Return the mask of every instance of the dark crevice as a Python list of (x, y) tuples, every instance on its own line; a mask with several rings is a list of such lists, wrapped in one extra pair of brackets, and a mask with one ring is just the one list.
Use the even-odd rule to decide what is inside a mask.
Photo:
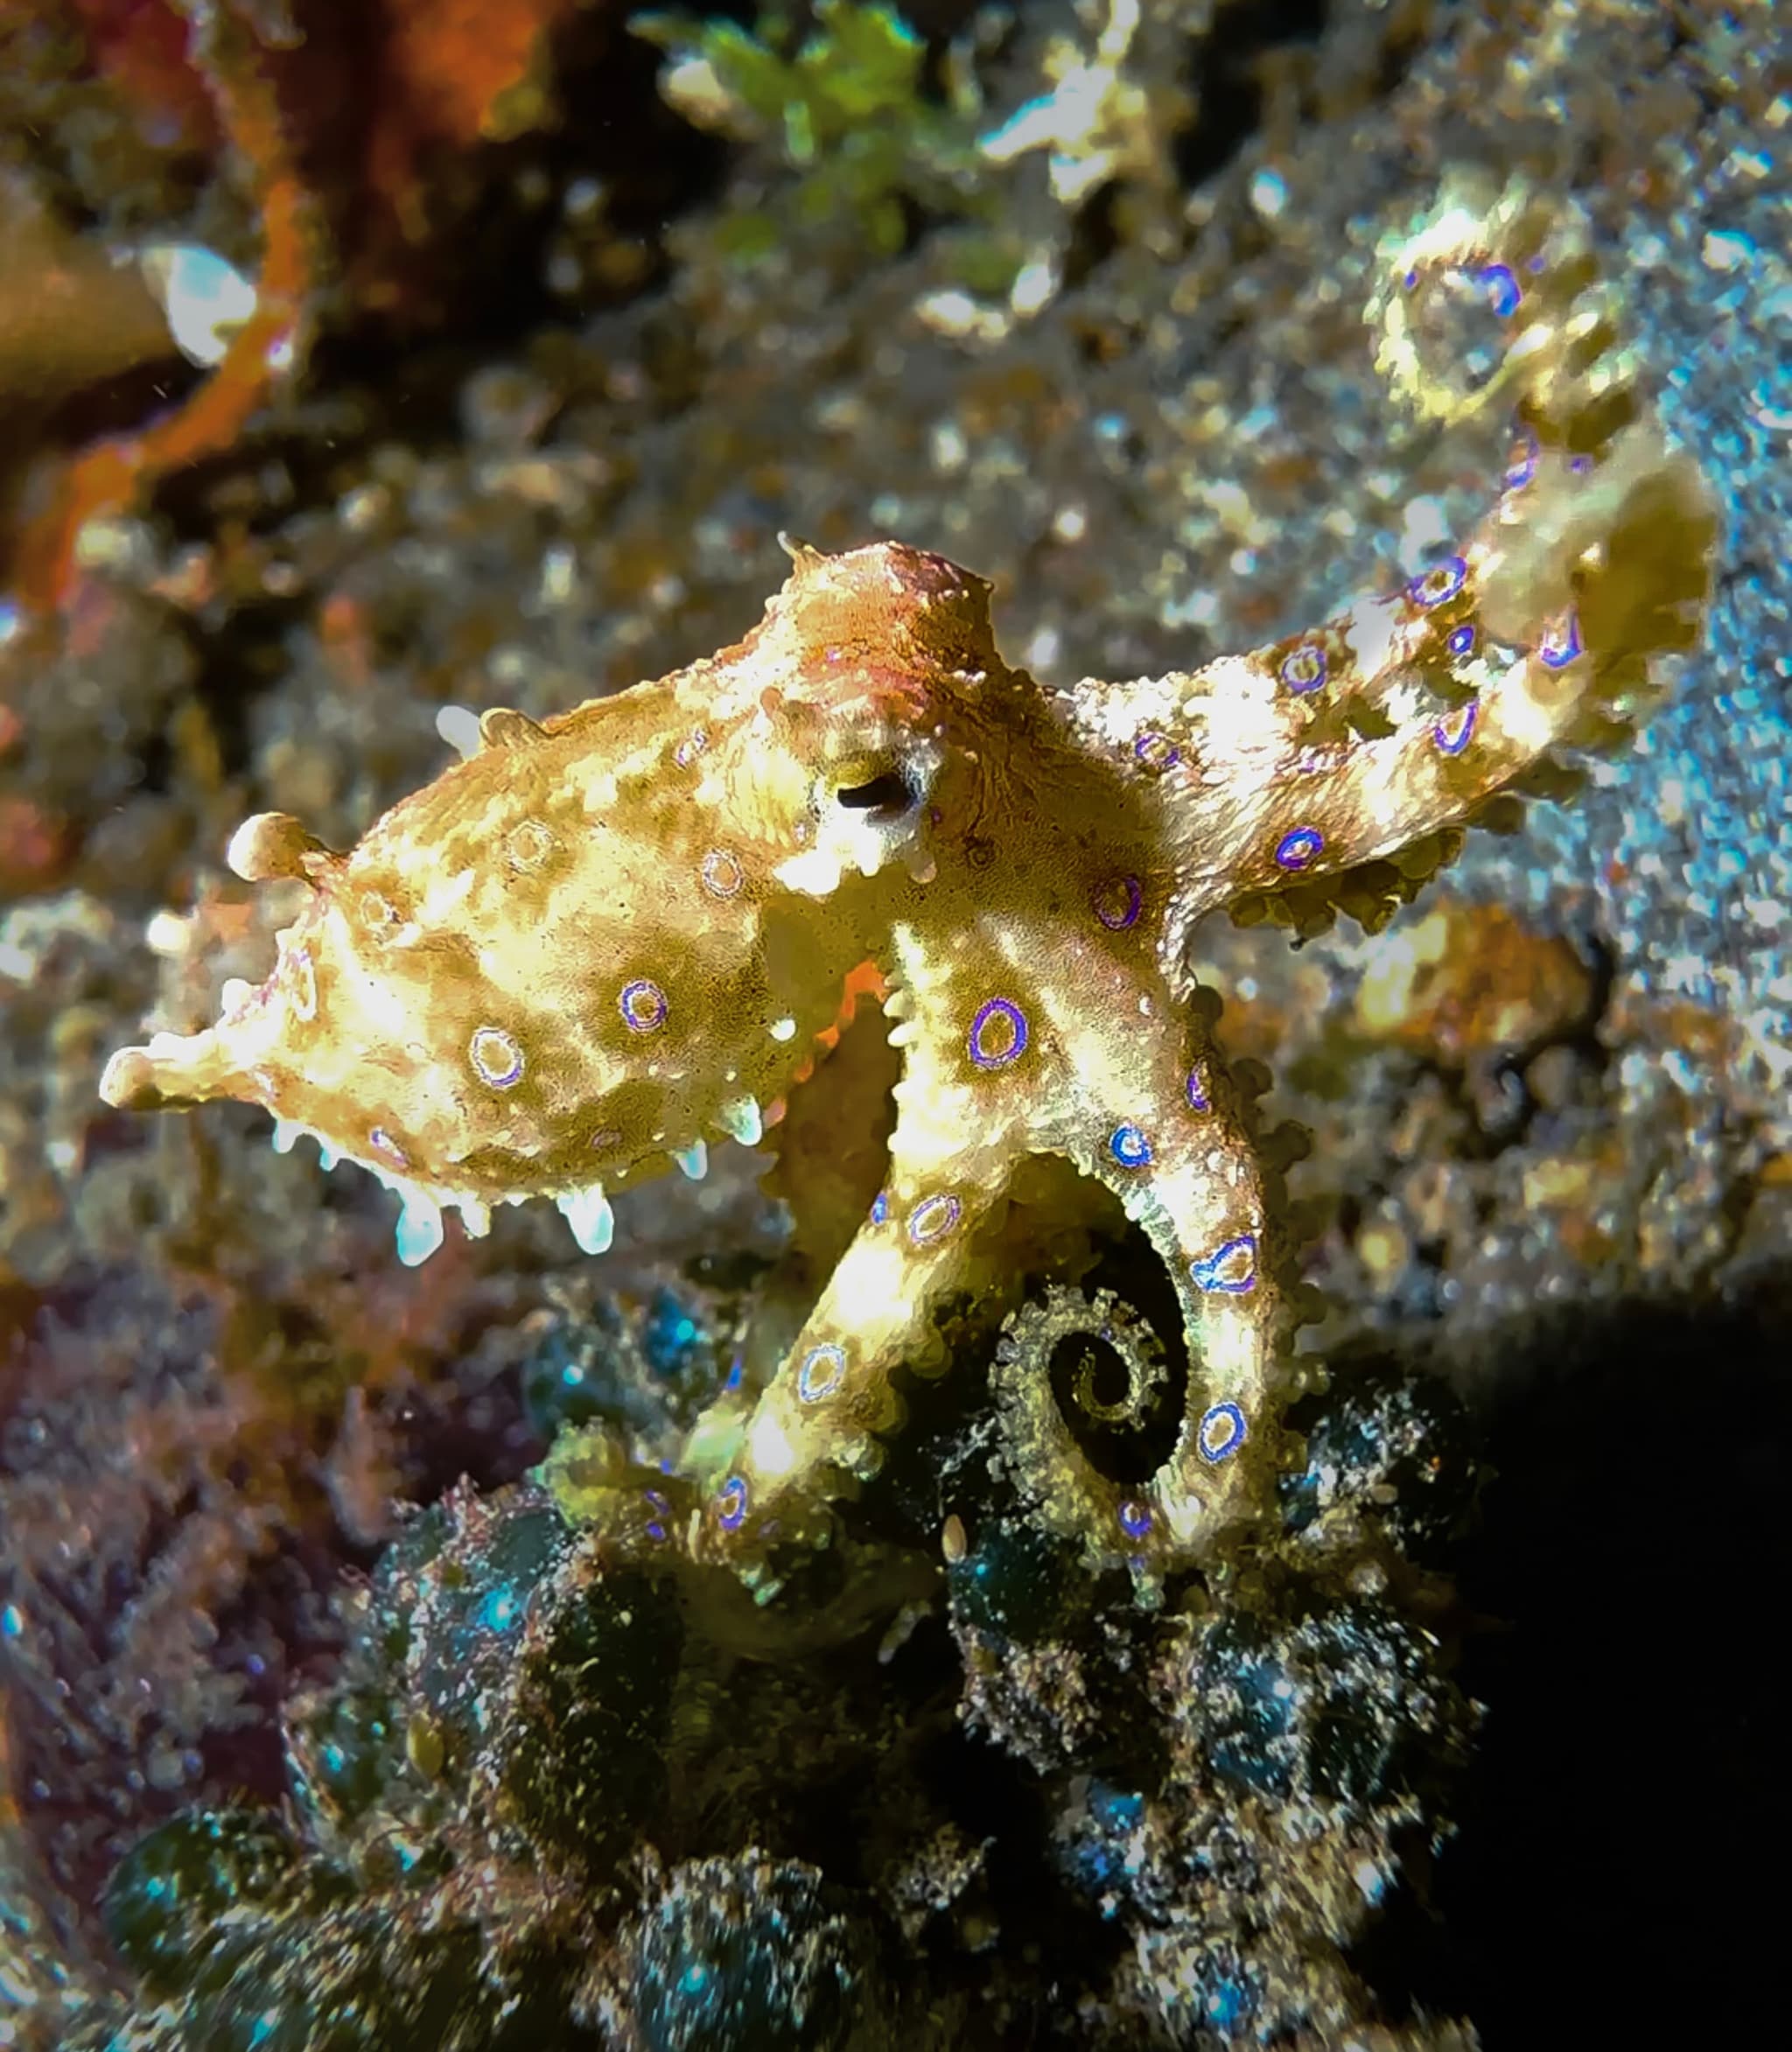
[(1184, 186), (1197, 188), (1225, 168), (1262, 125), (1264, 90), (1262, 60), (1271, 53), (1290, 46), (1317, 45), (1328, 26), (1328, 0), (1236, 0), (1221, 11), (1211, 32), (1196, 46), (1186, 81), (1196, 102), (1196, 116), (1177, 138), (1174, 162)]

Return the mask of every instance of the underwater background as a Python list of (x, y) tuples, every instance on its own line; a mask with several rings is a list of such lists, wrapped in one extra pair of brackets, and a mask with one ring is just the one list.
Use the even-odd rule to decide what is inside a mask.
[[(1792, 48), (1769, 0), (1096, 0), (650, 11), (597, 0), (4, 0), (0, 55), (0, 2047), (232, 2048), (1320, 2046), (1526, 2048), (1744, 2037), (1779, 2011), (1775, 1857), (1790, 1822), (1769, 1676), (1788, 1548), (1780, 1503), (1792, 1413), (1792, 823), (1788, 801), (1792, 391)], [(1124, 1481), (1158, 1456), (1126, 1334), (1166, 1325), (1164, 1282), (1115, 1206), (1070, 1289), (1042, 1272), (1004, 1336), (966, 1324), (831, 1546), (756, 1607), (729, 1579), (612, 1559), (579, 1517), (578, 1446), (670, 1457), (791, 1271), (788, 1194), (864, 1140), (792, 1121), (773, 1145), (628, 1192), (598, 1260), (531, 1207), (413, 1271), (395, 1257), (392, 1199), (231, 1106), (151, 1122), (102, 1103), (102, 1063), (144, 1029), (209, 1019), (224, 979), (264, 973), (273, 922), (222, 858), (246, 813), (288, 809), (339, 848), (442, 767), (454, 708), (561, 711), (737, 641), (788, 569), (780, 533), (836, 550), (884, 536), (946, 554), (990, 579), (1001, 647), (1046, 683), (1193, 669), (1397, 584), (1487, 502), (1485, 452), (1402, 411), (1364, 326), (1376, 249), (1462, 168), (1528, 179), (1586, 224), (1660, 411), (1716, 494), (1719, 545), (1704, 636), (1640, 735), (1468, 846), (1382, 933), (1206, 923), (1193, 947), (1228, 1055), (1267, 1065), (1271, 1111), (1313, 1136), (1288, 1179), (1324, 1311), (1274, 1546), (1149, 1608), (1062, 1541), (1009, 1388), (1029, 1369), (1092, 1462)]]

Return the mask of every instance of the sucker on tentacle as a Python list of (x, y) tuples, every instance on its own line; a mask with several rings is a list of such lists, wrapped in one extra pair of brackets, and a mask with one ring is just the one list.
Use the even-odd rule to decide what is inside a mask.
[[(1698, 473), (1646, 424), (1572, 221), (1517, 192), (1445, 205), (1382, 255), (1383, 361), (1421, 407), (1443, 417), (1510, 405), (1516, 438), (1491, 513), (1459, 551), (1305, 633), (1191, 673), (1047, 691), (998, 653), (983, 580), (933, 554), (886, 543), (830, 557), (794, 543), (791, 577), (743, 642), (664, 678), (545, 721), (487, 711), (469, 753), (338, 855), (280, 814), (248, 821), (229, 847), (239, 875), (303, 879), (311, 893), (263, 984), (229, 989), (217, 1025), (115, 1054), (101, 1087), (111, 1103), (148, 1107), (238, 1096), (274, 1112), (282, 1145), (304, 1130), (400, 1192), (400, 1257), (426, 1259), (452, 1208), (477, 1235), (495, 1203), (550, 1198), (587, 1253), (610, 1243), (614, 1193), (674, 1165), (697, 1175), (721, 1138), (752, 1145), (834, 1032), (846, 992), (885, 990), (900, 1071), (886, 1179), (776, 1372), (698, 1424), (687, 1465), (702, 1497), (690, 1545), (772, 1586), (772, 1550), (826, 1531), (826, 1499), (874, 1468), (898, 1409), (892, 1373), (945, 1365), (935, 1314), (984, 1276), (1015, 1177), (1036, 1156), (1060, 1158), (1117, 1195), (1174, 1280), (1190, 1368), (1177, 1448), (1147, 1485), (1113, 1502), (1126, 1558), (1193, 1564), (1264, 1512), (1283, 1460), (1292, 1246), (1276, 1155), (1256, 1135), (1253, 1064), (1226, 1062), (1186, 963), (1191, 926), (1214, 907), (1315, 931), (1340, 907), (1377, 926), (1454, 850), (1462, 826), (1559, 745), (1621, 732), (1656, 655), (1690, 643), (1705, 589), (1712, 521)], [(1483, 363), (1457, 340), (1466, 305), (1507, 335)]]

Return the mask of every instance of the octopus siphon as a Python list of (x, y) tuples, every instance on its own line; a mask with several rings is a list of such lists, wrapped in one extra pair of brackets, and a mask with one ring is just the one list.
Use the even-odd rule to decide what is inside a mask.
[[(1255, 652), (1155, 678), (1046, 689), (998, 653), (984, 582), (934, 553), (883, 543), (831, 556), (792, 542), (790, 577), (738, 646), (538, 724), (514, 711), (485, 713), (473, 753), (388, 812), (344, 855), (279, 813), (248, 819), (228, 855), (243, 879), (303, 878), (311, 893), (263, 984), (227, 985), (215, 1026), (116, 1053), (101, 1085), (110, 1103), (144, 1108), (234, 1096), (271, 1110), (280, 1146), (306, 1131), (400, 1194), (399, 1257), (416, 1264), (443, 1242), (446, 1210), (482, 1236), (494, 1205), (549, 1198), (589, 1255), (610, 1243), (615, 1193), (674, 1164), (697, 1173), (714, 1139), (755, 1144), (826, 1043), (847, 991), (880, 989), (900, 1066), (885, 1182), (780, 1362), (691, 1434), (687, 1543), (770, 1592), (776, 1550), (825, 1534), (830, 1500), (873, 1471), (900, 1411), (892, 1374), (944, 1366), (939, 1316), (969, 1288), (1024, 1166), (1053, 1156), (1113, 1191), (1174, 1278), (1190, 1371), (1174, 1450), (1151, 1480), (1096, 1498), (1115, 1553), (1146, 1573), (1205, 1561), (1259, 1516), (1292, 1453), (1279, 1416), (1298, 1383), (1292, 1334), (1304, 1311), (1279, 1168), (1292, 1149), (1257, 1132), (1254, 1066), (1222, 1054), (1215, 1000), (1189, 968), (1191, 934), (1210, 911), (1317, 931), (1340, 908), (1376, 928), (1457, 850), (1461, 830), (1558, 746), (1611, 742), (1648, 700), (1656, 658), (1692, 643), (1706, 589), (1712, 520), (1698, 473), (1647, 418), (1612, 308), (1572, 212), (1522, 186), (1483, 193), (1462, 185), (1381, 249), (1371, 312), (1384, 369), (1422, 412), (1512, 422), (1509, 459), (1477, 531), (1399, 587)], [(1464, 343), (1490, 320), (1495, 347)]]

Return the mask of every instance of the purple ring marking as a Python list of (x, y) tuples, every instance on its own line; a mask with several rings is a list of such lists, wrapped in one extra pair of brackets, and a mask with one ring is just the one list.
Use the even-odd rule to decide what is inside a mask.
[(1473, 700), (1433, 725), (1432, 734), (1434, 744), (1443, 754), (1452, 757), (1460, 756), (1466, 750), (1473, 736), (1478, 716), (1478, 702)]
[(1452, 630), (1446, 641), (1446, 648), (1451, 655), (1460, 657), (1471, 654), (1476, 644), (1477, 635), (1475, 627), (1472, 622), (1465, 622)]
[(737, 895), (744, 885), (744, 873), (737, 858), (726, 850), (712, 849), (704, 856), (700, 867), (700, 878), (704, 887), (711, 896), (725, 900)]
[[(1142, 885), (1138, 877), (1129, 875), (1108, 879), (1097, 886), (1091, 900), (1098, 921), (1110, 931), (1126, 930), (1136, 923), (1142, 909), (1143, 899)], [(1124, 901), (1116, 907), (1116, 894)]]
[(1306, 869), (1324, 849), (1323, 837), (1316, 827), (1303, 826), (1289, 830), (1277, 845), (1273, 858), (1278, 866), (1286, 871), (1298, 872)]
[(1461, 557), (1452, 557), (1433, 565), (1411, 579), (1407, 585), (1407, 594), (1411, 602), (1424, 609), (1431, 609), (1455, 597), (1462, 589), (1467, 576), (1467, 564)]
[(1152, 1149), (1144, 1131), (1135, 1124), (1123, 1124), (1115, 1130), (1110, 1138), (1109, 1148), (1113, 1158), (1122, 1167), (1135, 1168), (1149, 1165), (1153, 1158)]
[(1210, 1464), (1221, 1463), (1236, 1453), (1249, 1434), (1245, 1415), (1238, 1404), (1228, 1400), (1215, 1404), (1205, 1412), (1196, 1431), (1197, 1447), (1201, 1458)]
[(368, 1138), (372, 1147), (401, 1167), (409, 1167), (409, 1157), (382, 1125), (370, 1130)]
[(1563, 669), (1585, 652), (1576, 613), (1571, 609), (1558, 620), (1546, 627), (1536, 651), (1539, 659), (1550, 669)]
[(1203, 1075), (1200, 1067), (1191, 1068), (1186, 1080), (1185, 1093), (1189, 1110), (1197, 1112), (1207, 1112), (1212, 1109), (1211, 1101), (1208, 1094)]
[(1133, 751), (1135, 758), (1144, 767), (1155, 772), (1167, 771), (1180, 761), (1180, 751), (1168, 736), (1155, 731), (1147, 731), (1136, 737)]
[(1197, 1287), (1205, 1293), (1242, 1295), (1250, 1292), (1256, 1285), (1256, 1241), (1254, 1235), (1242, 1235), (1228, 1241), (1212, 1254), (1191, 1264), (1190, 1274)]
[(1320, 690), (1326, 681), (1328, 665), (1325, 649), (1309, 641), (1296, 649), (1282, 663), (1279, 673), (1282, 683), (1290, 691), (1298, 695), (1306, 695)]
[(663, 1023), (668, 1012), (668, 1000), (660, 987), (649, 979), (637, 978), (626, 984), (620, 993), (619, 1008), (625, 1023), (633, 1033), (644, 1033), (654, 1031)]
[(884, 1190), (874, 1199), (870, 1214), (871, 1223), (881, 1225), (887, 1222), (890, 1209), (888, 1193)]
[(921, 1246), (937, 1241), (953, 1229), (962, 1215), (962, 1207), (956, 1197), (947, 1194), (936, 1194), (923, 1200), (909, 1214), (907, 1234), (912, 1244)]
[(811, 1348), (803, 1358), (797, 1378), (797, 1389), (800, 1400), (805, 1404), (819, 1403), (837, 1391), (844, 1381), (847, 1363), (844, 1348), (836, 1343), (825, 1343)]
[[(974, 1064), (987, 1071), (1011, 1066), (1026, 1052), (1031, 1037), (1026, 1016), (1014, 1003), (1004, 997), (988, 998), (976, 1013), (968, 1035), (968, 1051)], [(986, 1045), (990, 1026), (998, 1021), (1010, 1029), (1007, 1046), (998, 1044), (992, 1048)]]
[(718, 1524), (724, 1530), (731, 1532), (738, 1530), (745, 1519), (749, 1502), (749, 1488), (744, 1478), (737, 1474), (732, 1476), (724, 1482), (715, 1501)]
[(1117, 1519), (1123, 1531), (1129, 1538), (1136, 1540), (1145, 1537), (1152, 1529), (1152, 1518), (1149, 1507), (1135, 1500), (1128, 1499), (1122, 1502), (1117, 1508)]
[(481, 1026), (472, 1034), (468, 1048), (469, 1061), (481, 1080), (495, 1089), (511, 1089), (523, 1075), (525, 1063), (522, 1049), (512, 1035), (495, 1026)]

